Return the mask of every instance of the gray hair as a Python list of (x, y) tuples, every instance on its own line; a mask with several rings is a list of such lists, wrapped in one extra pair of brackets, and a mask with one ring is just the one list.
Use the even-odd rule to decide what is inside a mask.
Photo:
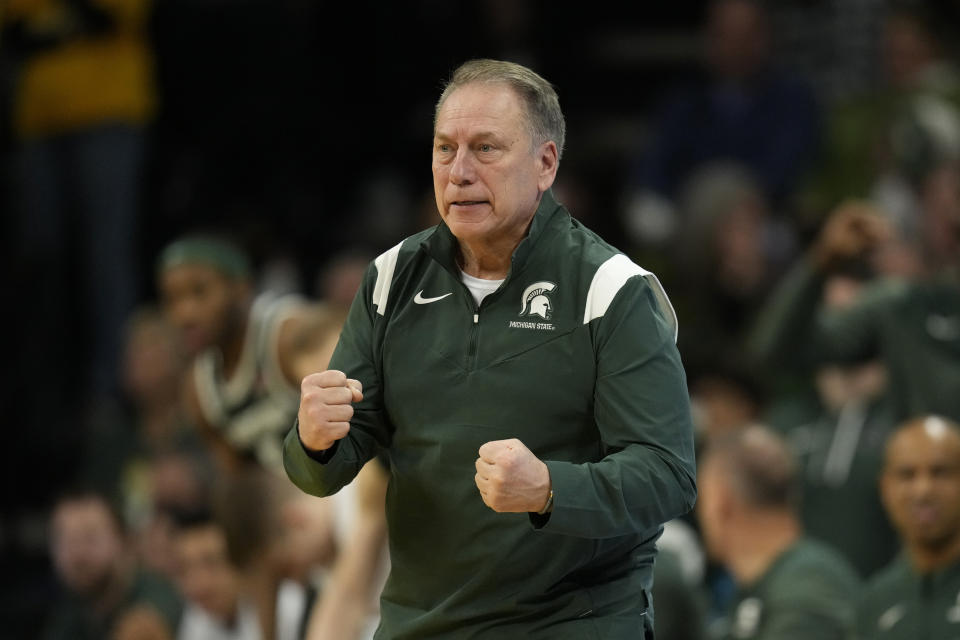
[(450, 94), (462, 87), (472, 83), (505, 84), (513, 90), (521, 100), (527, 125), (534, 148), (547, 141), (552, 141), (557, 145), (558, 157), (562, 156), (564, 146), (566, 125), (557, 95), (552, 84), (530, 69), (517, 63), (490, 59), (473, 59), (455, 69), (446, 83), (435, 107), (434, 126), (435, 128), (441, 107)]

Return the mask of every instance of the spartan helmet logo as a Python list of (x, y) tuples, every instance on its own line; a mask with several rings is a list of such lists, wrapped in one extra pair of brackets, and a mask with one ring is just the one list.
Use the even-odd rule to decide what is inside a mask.
[(550, 319), (552, 312), (552, 304), (547, 294), (553, 291), (557, 287), (554, 283), (543, 281), (529, 285), (525, 290), (522, 296), (522, 304), (520, 316), (531, 315), (537, 315), (545, 319)]

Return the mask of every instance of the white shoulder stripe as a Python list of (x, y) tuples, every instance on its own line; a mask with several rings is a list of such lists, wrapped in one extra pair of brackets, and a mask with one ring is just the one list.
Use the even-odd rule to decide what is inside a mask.
[(377, 277), (375, 282), (372, 300), (377, 309), (377, 314), (384, 315), (395, 268), (402, 242), (401, 242), (377, 257), (374, 262), (377, 269)]
[(603, 316), (616, 296), (627, 280), (634, 276), (639, 275), (647, 278), (654, 292), (663, 315), (672, 326), (675, 342), (678, 334), (678, 326), (676, 314), (666, 293), (655, 275), (632, 262), (628, 257), (622, 254), (617, 254), (606, 261), (598, 268), (592, 280), (586, 299), (584, 318), (584, 325)]

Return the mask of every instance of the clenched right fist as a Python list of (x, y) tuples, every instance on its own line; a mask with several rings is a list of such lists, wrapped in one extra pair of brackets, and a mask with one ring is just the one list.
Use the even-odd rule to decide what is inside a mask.
[(308, 375), (302, 380), (300, 405), (298, 414), (300, 439), (308, 449), (319, 452), (329, 449), (338, 440), (346, 436), (350, 428), (349, 422), (355, 412), (351, 403), (362, 401), (362, 385), (358, 380), (348, 379), (343, 372), (335, 370), (328, 370)]

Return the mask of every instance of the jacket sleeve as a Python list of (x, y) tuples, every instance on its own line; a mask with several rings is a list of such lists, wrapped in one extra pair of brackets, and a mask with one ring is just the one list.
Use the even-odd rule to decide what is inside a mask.
[(284, 440), (284, 466), (291, 481), (305, 492), (319, 496), (332, 495), (351, 482), (366, 462), (376, 454), (379, 447), (387, 447), (390, 439), (390, 428), (382, 403), (382, 383), (379, 362), (375, 348), (375, 332), (383, 316), (378, 313), (373, 302), (373, 294), (377, 271), (376, 265), (371, 264), (353, 302), (328, 368), (344, 371), (348, 378), (358, 379), (363, 385), (363, 401), (354, 404), (354, 413), (348, 434), (330, 449), (319, 454), (307, 451), (300, 439), (296, 422)]
[[(598, 368), (594, 394), (594, 414), (604, 453), (599, 461), (579, 464), (562, 461), (547, 461), (554, 493), (553, 509), (542, 530), (588, 538), (604, 538), (639, 532), (654, 532), (660, 525), (691, 510), (696, 496), (693, 428), (685, 374), (675, 342), (674, 328), (651, 285), (644, 276), (634, 276), (626, 282), (602, 317), (591, 321)], [(533, 526), (541, 524), (534, 515)]]
[(801, 259), (783, 280), (757, 318), (746, 343), (747, 356), (751, 363), (766, 374), (777, 375), (783, 371), (809, 370), (826, 363), (852, 363), (864, 361), (877, 354), (878, 324), (895, 288), (886, 283), (867, 287), (850, 306), (827, 310), (822, 305), (824, 278), (814, 270), (806, 259)]

